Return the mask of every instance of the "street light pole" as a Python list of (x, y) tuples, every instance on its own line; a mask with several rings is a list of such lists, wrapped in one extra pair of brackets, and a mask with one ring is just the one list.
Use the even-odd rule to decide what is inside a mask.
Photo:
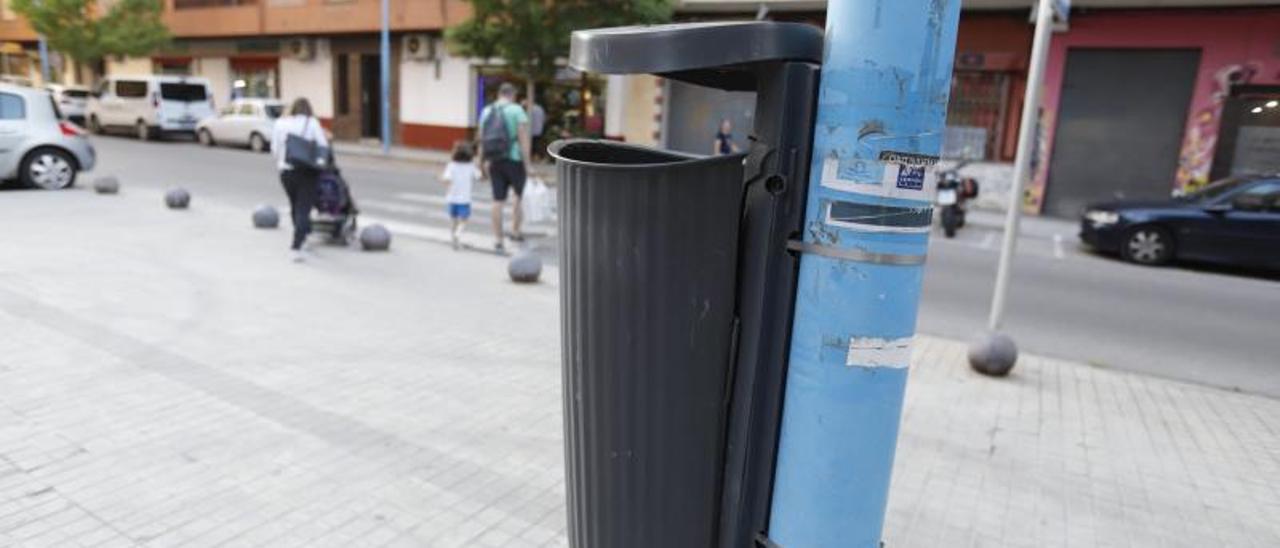
[(50, 66), (48, 58), (48, 49), (47, 42), (43, 34), (38, 34), (38, 52), (41, 64), (41, 73), (44, 87), (50, 85)]
[(789, 246), (802, 255), (768, 536), (773, 543), (790, 548), (879, 546), (930, 232), (934, 165), (940, 152), (952, 74), (960, 0), (896, 0), (889, 2), (834, 0), (828, 3), (825, 53), (819, 94), (803, 240)]
[(47, 87), (51, 82), (51, 71), (48, 57), (49, 53), (47, 43), (43, 35), (39, 35), (38, 40), (38, 51), (40, 59), (43, 84)]
[(1038, 121), (1054, 14), (1056, 9), (1064, 19), (1070, 9), (1069, 3), (1062, 0), (1038, 0), (1034, 35), (1012, 181), (1009, 192), (1004, 231), (987, 331), (970, 346), (969, 357), (972, 366), (979, 371), (994, 375), (1006, 375), (1017, 361), (1017, 346), (1011, 338), (1000, 332), (1004, 320), (1012, 262), (1019, 236), (1023, 191), (1026, 180), (1030, 177), (1031, 161), (1039, 128)]
[(391, 93), (390, 72), (391, 66), (390, 59), (389, 0), (381, 0), (380, 64), (380, 93), (381, 97), (380, 108), (382, 152), (386, 154), (390, 154), (391, 140), (390, 99)]

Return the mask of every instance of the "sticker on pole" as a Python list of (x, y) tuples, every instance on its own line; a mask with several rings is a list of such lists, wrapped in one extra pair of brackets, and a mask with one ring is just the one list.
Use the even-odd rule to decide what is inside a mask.
[(850, 337), (846, 365), (850, 367), (891, 368), (900, 369), (909, 367), (913, 337), (890, 339), (875, 337)]
[(917, 207), (907, 207), (840, 201), (833, 201), (825, 204), (825, 224), (866, 232), (889, 233), (926, 233), (931, 229), (932, 209), (927, 203)]
[(821, 184), (825, 187), (836, 190), (870, 196), (908, 200), (931, 201), (930, 193), (935, 181), (932, 168), (938, 161), (937, 157), (893, 151), (883, 151), (876, 160), (860, 159), (848, 159), (842, 160), (834, 155), (828, 156), (823, 162)]

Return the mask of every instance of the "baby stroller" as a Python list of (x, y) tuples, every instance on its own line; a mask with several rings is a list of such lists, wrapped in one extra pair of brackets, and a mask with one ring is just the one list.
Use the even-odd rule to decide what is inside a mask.
[(311, 221), (314, 232), (326, 235), (331, 243), (346, 245), (355, 239), (358, 212), (348, 187), (331, 155), (330, 160), (330, 168), (322, 172), (318, 179), (318, 190), (317, 199), (311, 217)]

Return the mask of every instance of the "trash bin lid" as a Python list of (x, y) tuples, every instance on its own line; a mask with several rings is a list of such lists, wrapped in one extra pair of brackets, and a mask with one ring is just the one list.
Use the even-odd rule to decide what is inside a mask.
[(572, 34), (569, 63), (574, 69), (605, 74), (626, 74), (649, 73), (714, 88), (735, 91), (748, 91), (757, 89), (752, 65), (789, 61), (821, 63), (824, 40), (822, 29), (803, 23), (757, 22), (690, 23), (596, 29), (576, 31)]

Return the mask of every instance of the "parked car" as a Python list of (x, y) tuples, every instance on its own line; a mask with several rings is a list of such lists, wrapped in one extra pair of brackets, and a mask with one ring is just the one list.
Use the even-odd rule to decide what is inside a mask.
[(132, 77), (110, 77), (101, 82), (91, 95), (87, 109), (89, 128), (97, 134), (110, 129), (128, 129), (140, 139), (145, 140), (171, 133), (194, 133), (198, 122), (214, 114), (213, 96), (209, 82), (206, 78), (166, 75)]
[(1116, 253), (1128, 260), (1139, 264), (1156, 265), (1179, 259), (1220, 263), (1250, 267), (1280, 269), (1280, 175), (1231, 178), (1216, 182), (1196, 192), (1169, 200), (1151, 201), (1117, 201), (1091, 205), (1082, 216), (1080, 237), (1088, 245), (1103, 252)]
[(283, 114), (285, 107), (282, 101), (271, 99), (250, 99), (236, 99), (216, 115), (202, 120), (197, 126), (196, 130), (199, 141), (206, 146), (213, 146), (217, 144), (228, 145), (247, 146), (255, 152), (267, 152), (275, 120)]
[(61, 189), (73, 186), (78, 172), (91, 170), (95, 162), (95, 152), (84, 131), (74, 124), (62, 119), (58, 107), (50, 93), (45, 90), (0, 83), (0, 179), (7, 180), (17, 179), (24, 185), (46, 189)]
[(46, 87), (51, 93), (65, 119), (84, 126), (86, 122), (85, 114), (90, 93), (90, 89), (82, 86), (52, 84)]

